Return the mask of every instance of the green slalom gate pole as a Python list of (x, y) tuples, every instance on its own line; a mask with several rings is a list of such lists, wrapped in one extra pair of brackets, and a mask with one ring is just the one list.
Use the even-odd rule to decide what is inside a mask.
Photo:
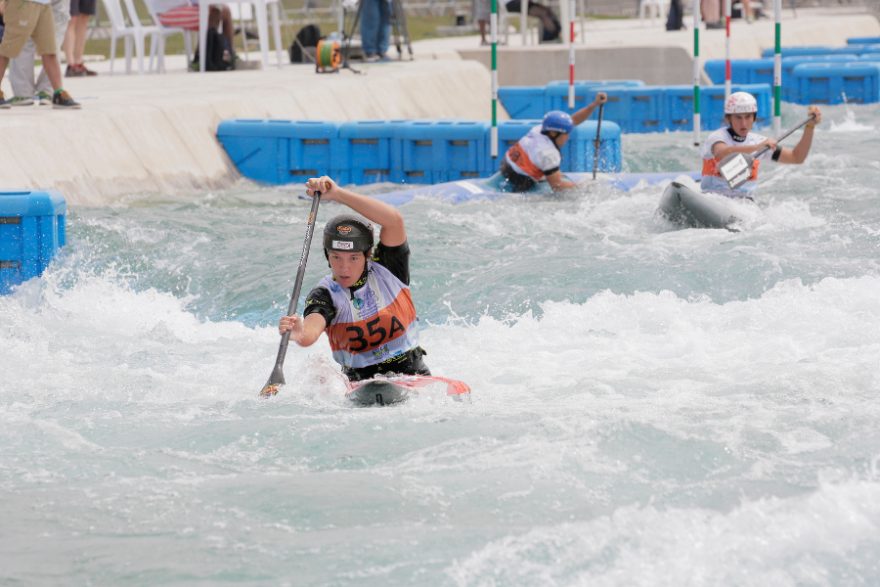
[(699, 47), (700, 9), (700, 0), (693, 0), (693, 29), (694, 33), (693, 66), (693, 86), (694, 90), (693, 101), (693, 117), (694, 145), (699, 147), (700, 143), (701, 122), (700, 121), (700, 70)]
[(575, 74), (575, 49), (574, 45), (575, 39), (575, 15), (576, 9), (575, 0), (570, 0), (569, 5), (569, 80), (568, 103), (569, 109), (573, 110), (575, 106), (575, 92), (574, 88)]
[(781, 131), (781, 102), (782, 80), (781, 30), (782, 0), (774, 0), (775, 26), (774, 74), (774, 102), (773, 125), (774, 133), (777, 134)]
[(497, 39), (498, 23), (497, 0), (491, 0), (490, 30), (491, 40), (491, 91), (492, 95), (491, 104), (490, 156), (495, 160), (498, 156), (498, 139), (497, 116), (498, 87), (497, 64)]

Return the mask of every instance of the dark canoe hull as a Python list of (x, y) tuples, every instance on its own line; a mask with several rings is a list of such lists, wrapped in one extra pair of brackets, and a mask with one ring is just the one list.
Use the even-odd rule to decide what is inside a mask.
[(724, 228), (730, 230), (735, 230), (737, 225), (743, 223), (742, 210), (743, 202), (717, 194), (704, 193), (694, 189), (678, 181), (673, 181), (666, 188), (661, 196), (658, 208), (658, 212), (668, 220), (683, 227), (704, 228)]

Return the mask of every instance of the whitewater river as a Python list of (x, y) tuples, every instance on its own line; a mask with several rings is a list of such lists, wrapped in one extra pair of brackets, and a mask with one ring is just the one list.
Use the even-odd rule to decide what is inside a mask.
[[(599, 186), (556, 199), (507, 198), (453, 205), (422, 197), (403, 207), (413, 252), (412, 276), (427, 364), (435, 373), (465, 380), (474, 388), (470, 401), (454, 402), (435, 389), (392, 408), (357, 408), (347, 403), (325, 339), (307, 350), (291, 345), (286, 364), (287, 384), (274, 400), (258, 399), (279, 348), (276, 321), (289, 302), (310, 203), (295, 196), (303, 190), (259, 187), (244, 181), (226, 192), (157, 196), (130, 195), (107, 207), (72, 209), (68, 219), (69, 244), (45, 276), (0, 299), (0, 585), (413, 585), (486, 586), (877, 585), (880, 581), (880, 149), (880, 107), (828, 107), (807, 165), (772, 168), (764, 174), (759, 202), (766, 213), (740, 231), (675, 229), (653, 215), (661, 188), (640, 187), (628, 193)], [(696, 169), (690, 133), (624, 136), (625, 171)], [(304, 292), (327, 271), (318, 236), (313, 244)], [(800, 121), (806, 109), (787, 105), (784, 127)], [(324, 202), (318, 224), (342, 209)]]

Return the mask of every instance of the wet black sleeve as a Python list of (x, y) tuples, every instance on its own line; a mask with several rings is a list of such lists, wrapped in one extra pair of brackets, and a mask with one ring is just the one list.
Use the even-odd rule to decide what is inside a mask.
[(409, 265), (410, 249), (407, 242), (395, 247), (388, 247), (379, 242), (374, 252), (373, 261), (382, 265), (405, 284), (409, 285), (410, 280)]
[(305, 308), (303, 312), (304, 317), (314, 313), (320, 314), (325, 318), (327, 325), (330, 325), (336, 314), (336, 309), (334, 305), (329, 291), (323, 287), (317, 287), (310, 291), (305, 301)]

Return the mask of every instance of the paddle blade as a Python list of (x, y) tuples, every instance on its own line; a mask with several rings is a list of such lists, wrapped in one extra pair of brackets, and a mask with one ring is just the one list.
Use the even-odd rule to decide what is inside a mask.
[(747, 181), (751, 175), (752, 171), (752, 158), (742, 153), (737, 153), (728, 156), (721, 161), (719, 165), (719, 172), (731, 188), (737, 188)]
[(274, 396), (277, 394), (281, 386), (285, 384), (285, 381), (282, 368), (278, 365), (276, 365), (269, 379), (260, 392), (260, 397), (267, 398)]

